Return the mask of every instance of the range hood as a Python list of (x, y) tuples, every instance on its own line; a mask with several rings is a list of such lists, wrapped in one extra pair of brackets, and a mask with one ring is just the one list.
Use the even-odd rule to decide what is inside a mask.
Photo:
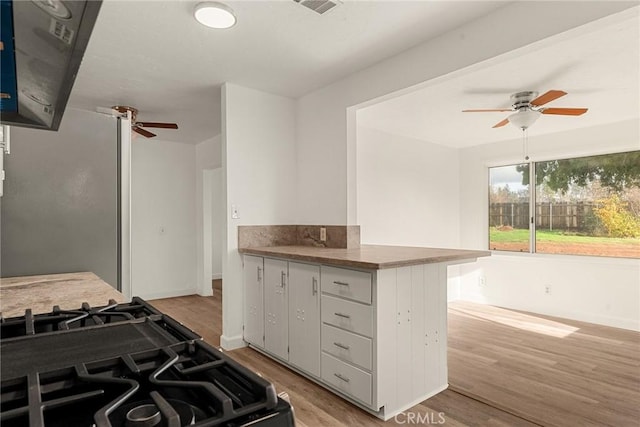
[(57, 130), (59, 126), (79, 67), (100, 9), (103, 0), (0, 0), (1, 39), (0, 48), (0, 123), (13, 126)]

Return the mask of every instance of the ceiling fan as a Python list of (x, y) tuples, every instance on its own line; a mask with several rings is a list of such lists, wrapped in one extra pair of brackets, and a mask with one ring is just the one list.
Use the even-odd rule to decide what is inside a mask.
[(536, 121), (541, 114), (577, 116), (581, 115), (589, 110), (586, 108), (569, 108), (545, 107), (544, 105), (561, 97), (566, 95), (566, 92), (559, 90), (550, 90), (538, 97), (538, 92), (532, 91), (524, 91), (515, 93), (511, 95), (512, 104), (511, 108), (485, 109), (473, 109), (463, 110), (463, 112), (515, 112), (513, 114), (493, 126), (493, 128), (498, 128), (510, 123), (524, 131)]
[(116, 116), (126, 116), (129, 111), (131, 114), (131, 130), (147, 138), (151, 138), (157, 135), (143, 128), (179, 129), (177, 123), (153, 122), (145, 122), (137, 121), (138, 110), (136, 108), (129, 106), (113, 106), (108, 109), (99, 107), (98, 112), (115, 115)]

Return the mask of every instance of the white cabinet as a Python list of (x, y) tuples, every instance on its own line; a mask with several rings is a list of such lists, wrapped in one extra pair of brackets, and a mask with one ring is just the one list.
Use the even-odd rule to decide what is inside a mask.
[(367, 405), (371, 405), (372, 395), (372, 375), (367, 372), (352, 365), (346, 363), (330, 355), (322, 353), (322, 376), (323, 380), (351, 397), (363, 402)]
[(248, 256), (244, 256), (244, 273), (243, 280), (245, 300), (244, 313), (244, 340), (260, 348), (264, 348), (264, 289), (263, 284), (264, 262), (262, 257)]
[(321, 315), (322, 327), (322, 379), (348, 396), (361, 402), (370, 407), (373, 399), (373, 355), (372, 348), (374, 333), (374, 312), (372, 304), (372, 277), (371, 273), (326, 266), (321, 266), (322, 286)]
[(447, 388), (447, 263), (430, 263), (368, 271), (245, 255), (244, 267), (245, 303), (245, 340), (259, 350), (326, 387), (381, 419), (387, 420)]
[(322, 324), (322, 350), (340, 359), (361, 367), (367, 370), (372, 371), (372, 360), (373, 353), (372, 348), (372, 339), (358, 335), (326, 324)]
[(320, 377), (320, 266), (289, 262), (289, 360), (290, 364), (308, 373)]
[(287, 261), (266, 258), (264, 264), (264, 348), (273, 354), (285, 360), (288, 360), (288, 324), (289, 320), (288, 311), (288, 265)]
[(372, 300), (372, 274), (368, 272), (359, 271), (327, 266), (322, 266), (322, 292), (357, 301), (366, 304), (371, 304)]

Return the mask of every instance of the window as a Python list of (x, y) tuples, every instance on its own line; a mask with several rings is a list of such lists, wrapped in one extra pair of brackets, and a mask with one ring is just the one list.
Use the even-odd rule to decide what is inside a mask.
[[(489, 169), (489, 248), (493, 250), (525, 252), (640, 258), (640, 151), (494, 167)], [(535, 183), (534, 189), (529, 186), (531, 178)]]
[(529, 220), (530, 216), (529, 207), (530, 197), (528, 179), (524, 180), (521, 170), (526, 169), (528, 175), (528, 164), (514, 165), (490, 168), (489, 216), (490, 234), (490, 249), (497, 250), (528, 252), (530, 244)]

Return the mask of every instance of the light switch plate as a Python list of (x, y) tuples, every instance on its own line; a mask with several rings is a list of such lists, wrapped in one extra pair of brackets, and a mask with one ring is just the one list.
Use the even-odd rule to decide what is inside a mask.
[(231, 212), (232, 219), (240, 219), (239, 208), (237, 205), (233, 204), (232, 205), (232, 214)]

